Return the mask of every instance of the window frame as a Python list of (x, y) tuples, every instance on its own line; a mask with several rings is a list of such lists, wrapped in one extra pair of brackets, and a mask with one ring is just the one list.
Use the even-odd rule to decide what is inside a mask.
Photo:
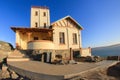
[(35, 11), (35, 16), (38, 16), (38, 11)]
[(37, 37), (33, 37), (34, 40), (39, 40), (39, 38)]
[(43, 12), (43, 16), (45, 17), (46, 16), (46, 12)]
[(77, 38), (77, 33), (73, 33), (72, 36), (73, 34), (73, 44), (77, 44), (78, 43)]
[(65, 33), (63, 32), (59, 32), (59, 43), (61, 44), (65, 44)]
[(47, 24), (45, 22), (44, 24), (44, 28), (46, 28)]
[(39, 23), (35, 22), (35, 26), (37, 29), (38, 25), (38, 24)]

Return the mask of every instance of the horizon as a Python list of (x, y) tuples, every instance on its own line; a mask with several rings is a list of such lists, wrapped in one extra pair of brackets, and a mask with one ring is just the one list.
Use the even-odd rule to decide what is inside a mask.
[(120, 43), (117, 43), (113, 44), (109, 44), (104, 46), (100, 46), (92, 47), (93, 48), (97, 48), (104, 47), (108, 47), (113, 46), (120, 45)]
[[(120, 44), (120, 36), (119, 38), (120, 30), (120, 22), (119, 24), (120, 18), (120, 1), (118, 0), (90, 0), (92, 1), (86, 0), (77, 0), (73, 2), (72, 0), (60, 1), (39, 0), (29, 0), (31, 1), (25, 0), (20, 0), (22, 1), (14, 0), (3, 0), (5, 1), (0, 1), (0, 10), (2, 11), (0, 17), (0, 22), (1, 20), (0, 27), (0, 40), (3, 41), (11, 43), (15, 48), (15, 33), (9, 28), (14, 25), (18, 27), (22, 26), (26, 27), (30, 27), (30, 12), (31, 6), (45, 6), (49, 7), (50, 11), (50, 19), (51, 23), (60, 19), (68, 15), (69, 15), (75, 19), (84, 29), (82, 31), (82, 46), (85, 47), (97, 47), (118, 44)], [(69, 5), (68, 3), (69, 1)], [(61, 5), (62, 3), (62, 7)]]

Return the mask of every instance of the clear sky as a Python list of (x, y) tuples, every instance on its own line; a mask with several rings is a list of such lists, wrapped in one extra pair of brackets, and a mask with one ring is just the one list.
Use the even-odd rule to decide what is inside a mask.
[(48, 6), (50, 10), (50, 14), (51, 22), (53, 22), (59, 19), (68, 15), (72, 16), (74, 19), (82, 25), (84, 29), (82, 32), (82, 43), (83, 47), (87, 47), (91, 46), (92, 47), (108, 45), (119, 43), (120, 43), (120, 0), (0, 0), (0, 40), (8, 42), (13, 44), (14, 46), (15, 44), (15, 33), (9, 28), (12, 26), (22, 26), (29, 27), (30, 25), (30, 10), (31, 6)]

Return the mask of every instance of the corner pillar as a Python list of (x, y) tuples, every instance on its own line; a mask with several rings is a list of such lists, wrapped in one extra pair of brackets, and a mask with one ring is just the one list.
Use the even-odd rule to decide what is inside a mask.
[(91, 47), (89, 47), (89, 53), (91, 53)]
[(70, 50), (70, 60), (73, 60), (73, 52), (71, 47)]
[(82, 54), (82, 48), (80, 48), (80, 57)]
[(33, 33), (27, 33), (28, 37), (28, 43), (31, 39), (31, 34)]
[(17, 29), (16, 34), (16, 49), (20, 49), (21, 44), (20, 33)]

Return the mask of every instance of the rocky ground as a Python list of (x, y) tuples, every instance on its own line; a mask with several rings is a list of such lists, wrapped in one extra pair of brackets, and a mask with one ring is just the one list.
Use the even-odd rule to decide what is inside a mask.
[(7, 69), (3, 70), (1, 70), (0, 73), (0, 80), (30, 80), (30, 79), (23, 77), (17, 74), (13, 71), (9, 69), (5, 70)]
[(5, 51), (10, 51), (14, 49), (12, 45), (10, 43), (2, 41), (0, 41), (0, 50)]
[(0, 62), (2, 62), (4, 58), (6, 58), (9, 53), (14, 49), (12, 45), (11, 44), (6, 42), (0, 41)]
[(87, 80), (120, 80), (120, 78), (114, 77), (116, 76), (111, 76), (107, 75), (107, 69), (99, 69), (101, 70), (94, 71), (87, 73), (86, 73), (80, 77), (82, 78), (80, 79)]
[(12, 70), (10, 73), (10, 69), (9, 71), (6, 65), (5, 59), (6, 59), (8, 54), (13, 50), (13, 46), (9, 43), (1, 41), (0, 42), (0, 80), (14, 80), (17, 76), (17, 74), (13, 73), (12, 74)]
[(80, 79), (75, 79), (78, 80), (120, 80), (120, 62), (118, 62), (118, 63), (114, 65), (107, 68), (103, 68), (92, 71), (85, 73), (80, 76)]

